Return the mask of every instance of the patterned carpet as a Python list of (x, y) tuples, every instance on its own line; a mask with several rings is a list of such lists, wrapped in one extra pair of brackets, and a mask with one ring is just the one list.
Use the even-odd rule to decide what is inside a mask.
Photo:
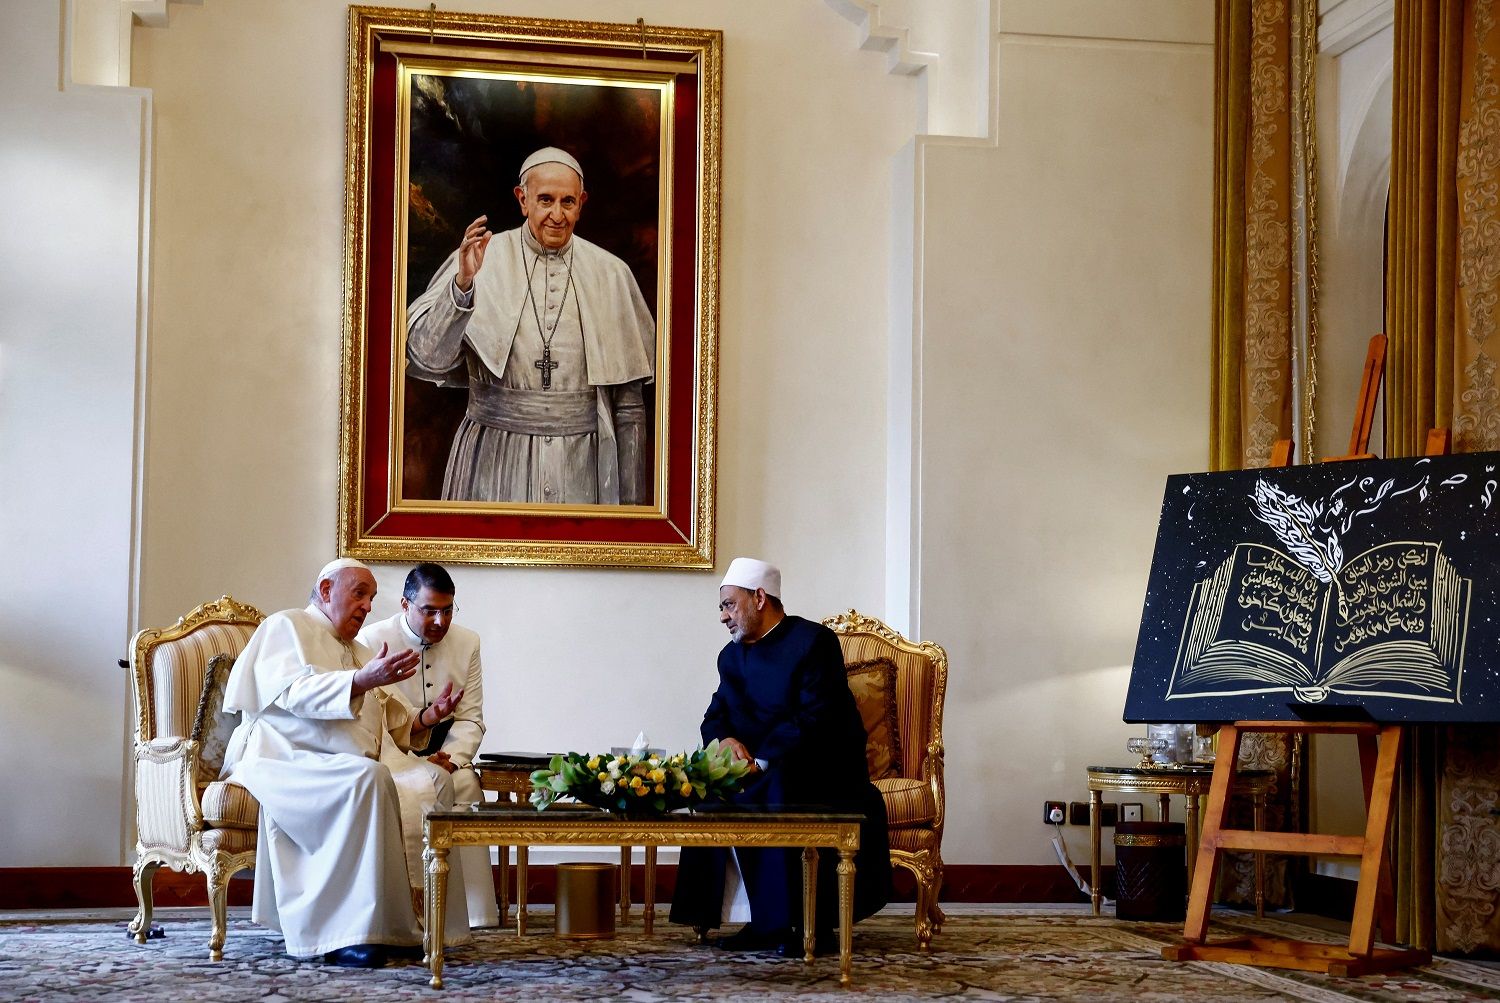
[[(820, 958), (811, 966), (770, 956), (732, 954), (695, 946), (681, 929), (660, 922), (653, 940), (642, 938), (638, 918), (613, 942), (563, 942), (550, 936), (551, 914), (537, 911), (530, 936), (519, 942), (511, 932), (485, 931), (471, 946), (450, 952), (444, 992), (428, 990), (425, 971), (414, 960), (376, 971), (349, 971), (288, 958), (276, 936), (249, 923), (244, 910), (233, 910), (223, 963), (208, 962), (206, 909), (160, 910), (168, 936), (139, 947), (123, 931), (128, 914), (54, 914), (42, 919), (14, 915), (0, 922), (0, 999), (81, 1000), (308, 1001), (331, 1000), (702, 1001), (842, 1000), (852, 995), (837, 986), (837, 960)], [(1180, 925), (1129, 923), (1065, 908), (997, 907), (951, 915), (930, 956), (916, 953), (908, 916), (887, 912), (856, 927), (853, 996), (886, 1000), (1165, 1000), (1454, 1001), (1500, 999), (1500, 967), (1441, 958), (1425, 970), (1348, 980), (1212, 963), (1173, 963), (1160, 960), (1159, 946), (1179, 940)], [(1338, 939), (1281, 919), (1215, 914), (1214, 937), (1253, 931), (1307, 939)]]

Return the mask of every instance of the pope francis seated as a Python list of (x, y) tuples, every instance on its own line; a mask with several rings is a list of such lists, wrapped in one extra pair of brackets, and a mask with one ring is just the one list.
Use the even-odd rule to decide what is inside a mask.
[[(247, 787), (261, 805), (252, 920), (282, 933), (288, 954), (301, 957), (323, 955), (327, 962), (350, 967), (380, 967), (392, 949), (419, 949), (422, 938), (412, 890), (421, 886), (420, 868), (409, 866), (403, 843), (401, 802), (412, 799), (425, 808), (453, 804), (452, 780), (443, 768), (405, 754), (428, 743), (427, 732), (450, 715), (463, 694), (449, 686), (419, 713), (390, 686), (413, 675), (420, 656), (413, 650), (373, 652), (355, 640), (377, 593), (371, 570), (357, 560), (339, 559), (319, 570), (308, 607), (274, 613), (259, 626), (236, 662), (226, 687), (224, 710), (244, 715), (228, 744), (223, 777)], [(458, 944), (470, 938), (462, 874), (454, 873), (445, 921), (446, 944)]]

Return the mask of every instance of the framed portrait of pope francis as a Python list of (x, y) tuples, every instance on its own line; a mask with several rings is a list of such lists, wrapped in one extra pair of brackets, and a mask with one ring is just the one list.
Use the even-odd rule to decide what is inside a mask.
[(340, 437), (339, 548), (343, 555), (373, 560), (707, 568), (713, 566), (722, 35), (720, 31), (353, 6), (349, 22), (344, 316)]

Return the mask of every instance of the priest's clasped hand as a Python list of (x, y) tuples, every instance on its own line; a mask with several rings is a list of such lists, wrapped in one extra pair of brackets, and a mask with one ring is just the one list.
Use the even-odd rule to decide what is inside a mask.
[(354, 674), (352, 692), (356, 696), (369, 690), (405, 679), (414, 674), (421, 658), (420, 652), (412, 648), (388, 654), (388, 644), (382, 644), (380, 652)]

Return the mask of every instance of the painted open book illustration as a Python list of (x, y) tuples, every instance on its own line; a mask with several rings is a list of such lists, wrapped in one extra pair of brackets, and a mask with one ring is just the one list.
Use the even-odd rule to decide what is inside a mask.
[(1356, 461), (1172, 475), (1167, 479), (1123, 716), (1131, 722), (1350, 720), (1413, 723), (1500, 722), (1500, 452)]
[(1194, 586), (1167, 694), (1168, 700), (1290, 691), (1298, 703), (1319, 703), (1332, 693), (1459, 703), (1472, 582), (1458, 574), (1437, 543), (1398, 540), (1376, 546), (1349, 560), (1309, 565), (1280, 550), (1256, 543), (1240, 543), (1211, 575)]

